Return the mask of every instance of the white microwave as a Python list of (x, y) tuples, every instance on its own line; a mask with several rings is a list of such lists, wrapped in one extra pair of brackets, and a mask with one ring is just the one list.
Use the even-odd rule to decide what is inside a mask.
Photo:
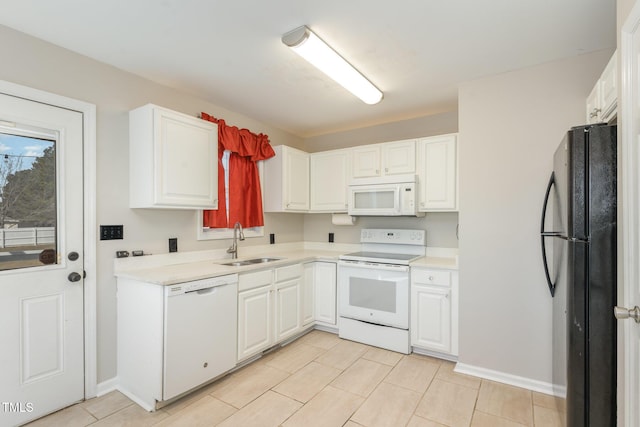
[(415, 175), (397, 175), (397, 176), (374, 178), (365, 178), (352, 181), (349, 187), (348, 214), (354, 216), (425, 216), (418, 211), (417, 179)]

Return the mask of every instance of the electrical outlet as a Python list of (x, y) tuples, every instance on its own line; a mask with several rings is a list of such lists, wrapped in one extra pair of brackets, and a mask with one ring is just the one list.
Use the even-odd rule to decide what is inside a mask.
[(275, 244), (275, 234), (270, 234), (270, 244)]
[(123, 240), (123, 225), (100, 225), (100, 240)]
[(334, 241), (334, 233), (328, 233), (328, 241), (329, 243), (333, 243)]
[(177, 252), (178, 250), (178, 245), (177, 238), (169, 238), (169, 251), (170, 253)]

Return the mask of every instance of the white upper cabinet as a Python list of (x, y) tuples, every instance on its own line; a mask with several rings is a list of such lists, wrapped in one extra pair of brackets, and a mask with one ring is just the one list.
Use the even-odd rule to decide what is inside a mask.
[(150, 104), (129, 112), (129, 157), (130, 207), (135, 208), (208, 209), (218, 209), (217, 163), (218, 131), (216, 124)]
[(383, 175), (412, 174), (416, 172), (416, 140), (406, 140), (381, 144), (382, 152), (382, 169)]
[(606, 67), (599, 81), (601, 101), (601, 111), (602, 121), (607, 122), (611, 120), (616, 115), (617, 107), (617, 55), (615, 52)]
[(351, 149), (352, 159), (352, 178), (364, 178), (388, 175), (407, 174), (415, 173), (416, 166), (415, 159), (416, 144), (414, 140), (401, 141), (355, 147)]
[(457, 211), (457, 134), (449, 134), (440, 136), (424, 138), (417, 142), (417, 166), (419, 194), (419, 211)]
[(309, 154), (291, 147), (280, 145), (273, 147), (276, 155), (264, 162), (263, 202), (265, 212), (303, 212), (309, 210)]
[(612, 56), (599, 79), (594, 86), (586, 101), (586, 120), (587, 124), (604, 122), (609, 122), (617, 115), (617, 50)]
[(379, 144), (374, 145), (369, 145), (356, 147), (351, 149), (352, 159), (352, 178), (358, 178), (381, 176), (381, 150)]
[(350, 151), (345, 149), (314, 153), (310, 154), (310, 205), (311, 211), (318, 212), (347, 212), (348, 188), (347, 189), (350, 173), (350, 162), (351, 158)]
[(600, 98), (600, 90), (601, 86), (598, 84), (596, 84), (587, 98), (586, 103), (586, 124), (597, 123), (601, 121)]

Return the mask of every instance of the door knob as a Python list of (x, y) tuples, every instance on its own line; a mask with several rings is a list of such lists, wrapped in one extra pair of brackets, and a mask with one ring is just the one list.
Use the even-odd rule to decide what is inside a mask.
[(640, 323), (640, 307), (636, 306), (632, 309), (629, 309), (622, 307), (615, 306), (614, 309), (614, 315), (617, 319), (621, 320), (630, 318), (634, 319), (636, 323)]
[(73, 272), (68, 275), (68, 280), (71, 282), (77, 282), (81, 280), (83, 276), (76, 272)]

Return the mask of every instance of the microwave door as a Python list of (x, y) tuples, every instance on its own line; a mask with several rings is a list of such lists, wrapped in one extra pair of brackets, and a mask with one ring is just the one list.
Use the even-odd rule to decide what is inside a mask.
[(400, 200), (399, 187), (394, 185), (388, 186), (374, 186), (370, 187), (366, 186), (350, 188), (349, 214), (354, 215), (400, 215)]

